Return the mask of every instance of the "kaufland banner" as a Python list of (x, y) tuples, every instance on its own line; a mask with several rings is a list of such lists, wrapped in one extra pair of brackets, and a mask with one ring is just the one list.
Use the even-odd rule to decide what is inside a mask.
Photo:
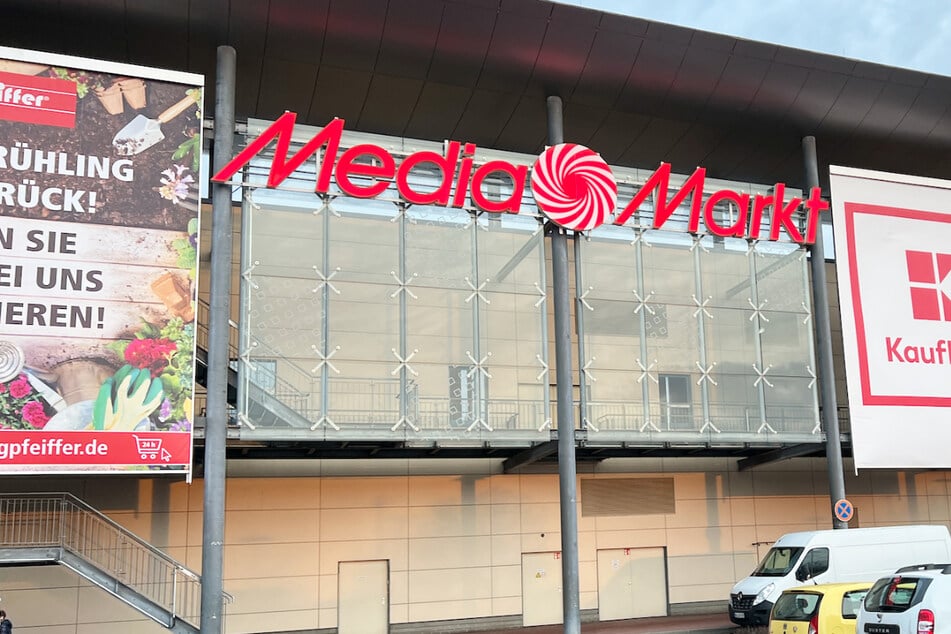
[(831, 179), (836, 258), (855, 467), (907, 468), (922, 467), (945, 468), (951, 466), (951, 325), (951, 181), (938, 180), (832, 166)]
[(196, 275), (200, 172), (202, 76), (0, 47), (0, 473), (130, 472), (191, 473), (196, 307)]

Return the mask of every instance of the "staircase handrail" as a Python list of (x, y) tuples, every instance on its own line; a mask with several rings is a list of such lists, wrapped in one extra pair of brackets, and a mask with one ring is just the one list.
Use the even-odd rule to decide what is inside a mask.
[[(46, 492), (42, 493), (0, 493), (0, 546), (13, 547), (54, 546), (73, 554), (136, 592), (142, 597), (167, 611), (173, 622), (165, 626), (171, 627), (176, 618), (197, 627), (200, 612), (201, 576), (85, 502), (68, 492)], [(33, 524), (28, 532), (7, 524), (16, 522), (18, 514), (28, 515)], [(109, 544), (104, 544), (92, 538), (104, 536), (95, 523), (112, 532), (105, 535)], [(80, 527), (71, 524), (71, 513), (83, 519)], [(165, 570), (165, 583), (157, 582), (156, 573)], [(22, 533), (30, 538), (24, 541), (9, 538)], [(229, 594), (223, 593), (223, 602), (230, 603), (233, 599)], [(129, 571), (145, 575), (141, 580)], [(132, 549), (127, 553), (119, 550), (127, 546)], [(154, 614), (143, 610), (149, 617), (156, 618)], [(114, 544), (108, 537), (115, 537)]]

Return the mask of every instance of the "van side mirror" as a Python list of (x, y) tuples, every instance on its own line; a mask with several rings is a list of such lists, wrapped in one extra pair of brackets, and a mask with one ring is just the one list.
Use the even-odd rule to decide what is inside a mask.
[(808, 563), (801, 565), (797, 570), (795, 576), (797, 581), (804, 582), (810, 578), (811, 574), (810, 567)]

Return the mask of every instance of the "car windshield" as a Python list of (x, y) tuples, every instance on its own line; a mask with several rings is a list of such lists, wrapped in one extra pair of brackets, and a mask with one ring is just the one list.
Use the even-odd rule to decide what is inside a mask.
[(804, 549), (800, 547), (773, 547), (771, 549), (753, 572), (751, 576), (785, 576), (792, 569)]
[(903, 612), (912, 604), (913, 598), (919, 586), (925, 587), (930, 583), (929, 579), (924, 578), (896, 576), (882, 579), (876, 582), (866, 596), (865, 601), (865, 610), (879, 612)]
[(807, 592), (784, 592), (778, 600), (772, 610), (771, 619), (787, 621), (809, 621), (816, 613), (821, 600), (821, 595)]

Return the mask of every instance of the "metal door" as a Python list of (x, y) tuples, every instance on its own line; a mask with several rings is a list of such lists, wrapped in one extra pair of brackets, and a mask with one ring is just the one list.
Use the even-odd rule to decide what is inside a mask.
[(631, 548), (598, 550), (599, 621), (667, 615), (667, 588), (665, 548)]
[(389, 582), (388, 578), (389, 566), (388, 560), (354, 561), (339, 562), (338, 569), (338, 634), (387, 634), (389, 630)]
[(562, 563), (559, 552), (545, 552), (541, 553), (522, 553), (522, 562), (523, 626), (528, 626), (563, 623), (562, 593)]

